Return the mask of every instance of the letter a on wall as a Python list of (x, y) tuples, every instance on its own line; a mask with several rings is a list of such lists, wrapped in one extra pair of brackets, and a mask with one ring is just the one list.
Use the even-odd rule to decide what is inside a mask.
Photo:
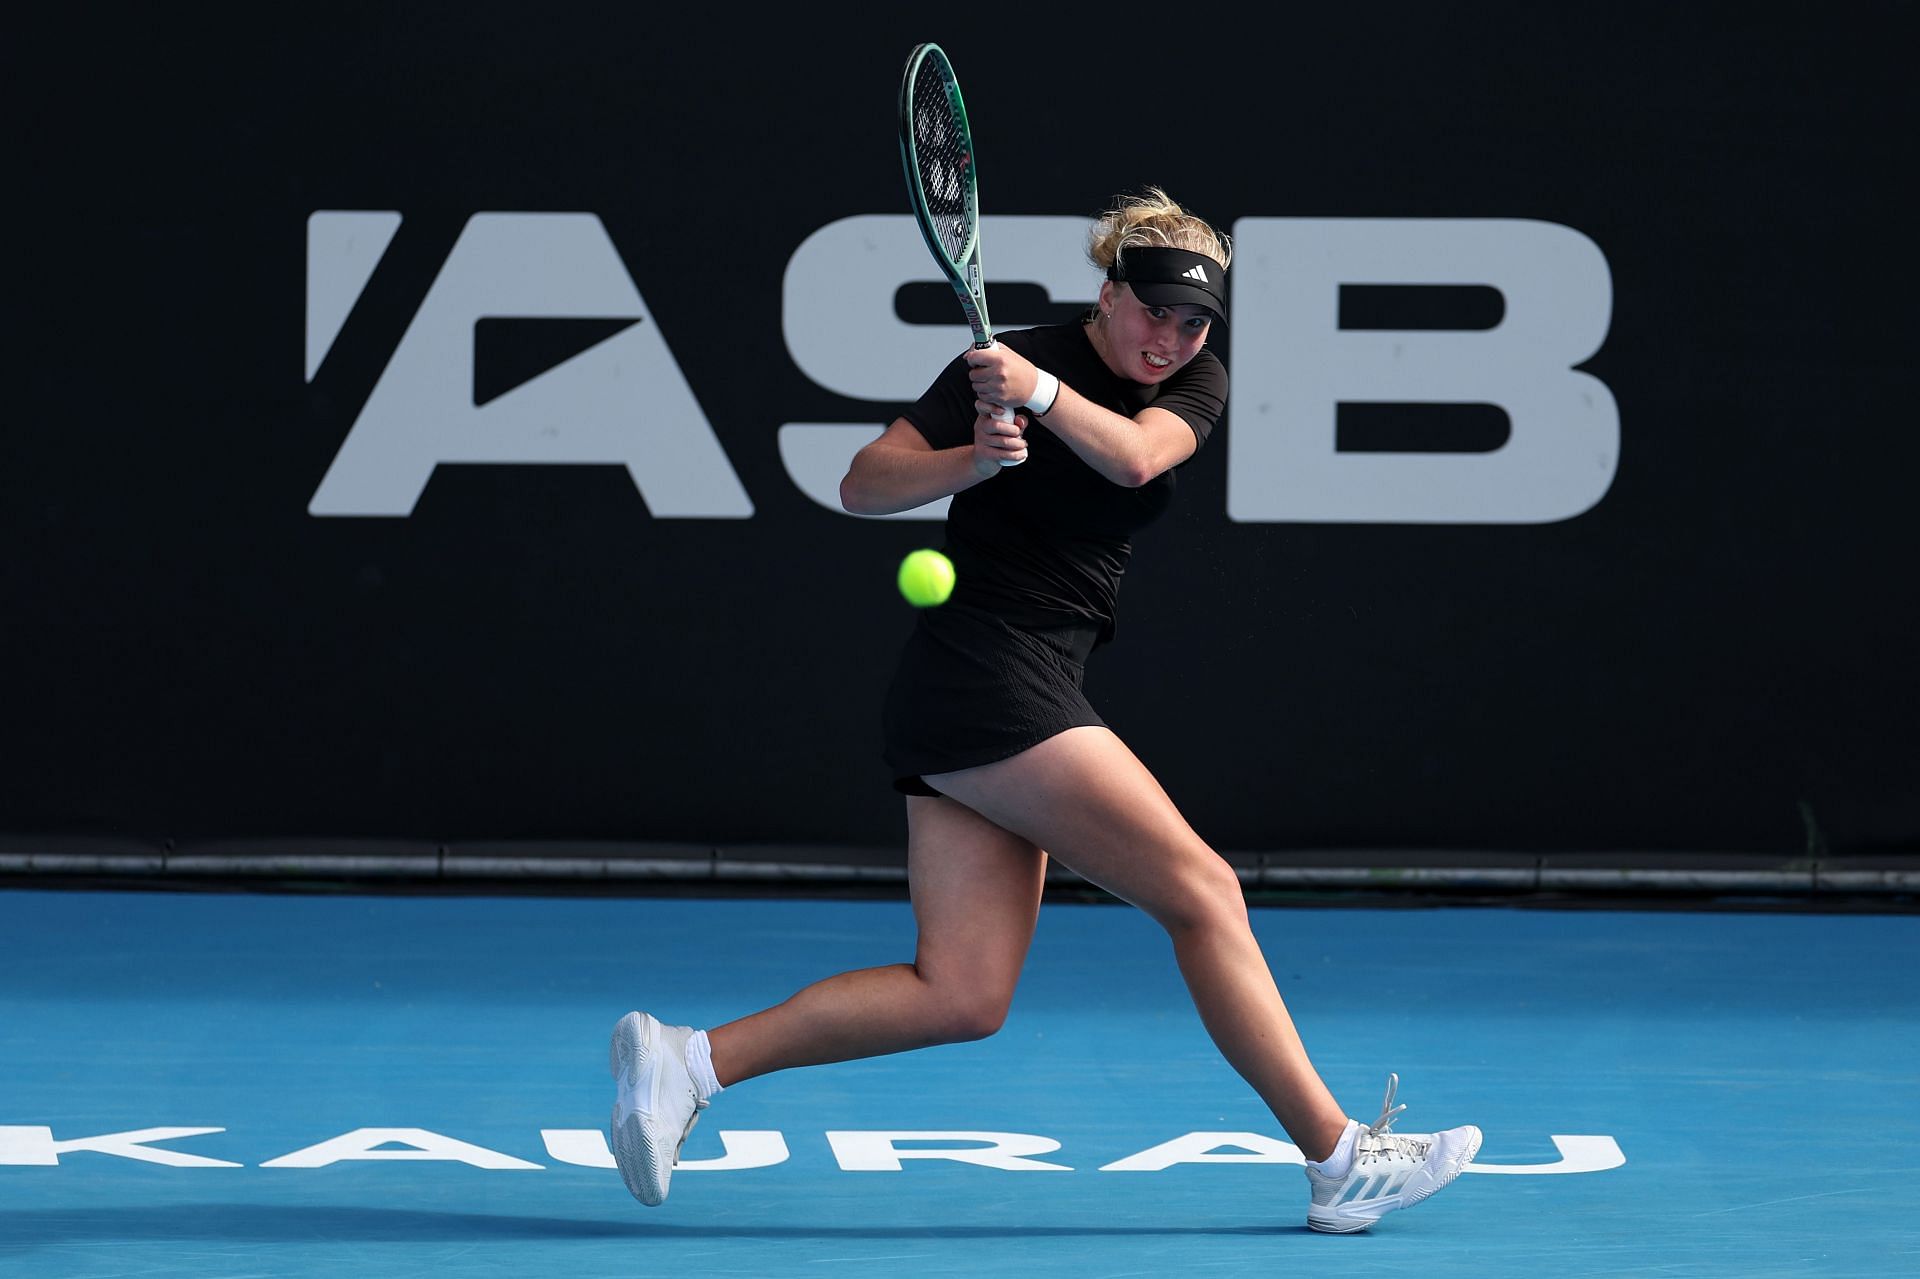
[[(599, 219), (591, 214), (481, 213), (469, 219), (308, 506), (315, 516), (407, 516), (441, 463), (624, 464), (654, 517), (745, 518), (754, 513), (752, 504)], [(311, 377), (399, 222), (394, 214), (321, 212), (310, 218), (307, 364)], [(478, 322), (499, 318), (634, 320), (612, 336), (483, 404), (475, 404), (474, 349)]]

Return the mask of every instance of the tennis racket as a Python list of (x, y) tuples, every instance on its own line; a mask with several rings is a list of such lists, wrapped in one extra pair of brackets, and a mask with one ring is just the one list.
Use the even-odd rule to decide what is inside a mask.
[[(902, 80), (899, 105), (901, 151), (913, 214), (931, 253), (957, 294), (978, 350), (994, 346), (981, 266), (977, 175), (968, 119), (958, 83), (949, 59), (937, 44), (923, 43), (912, 49)], [(992, 414), (997, 421), (1011, 422), (1015, 413), (1001, 405)], [(1018, 465), (1017, 460), (1002, 460), (1002, 466)]]

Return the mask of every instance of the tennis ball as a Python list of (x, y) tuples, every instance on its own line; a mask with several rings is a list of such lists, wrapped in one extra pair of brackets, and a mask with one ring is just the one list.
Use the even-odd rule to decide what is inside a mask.
[(900, 564), (897, 579), (900, 592), (915, 607), (925, 608), (940, 605), (950, 597), (955, 581), (955, 570), (949, 559), (937, 550), (919, 549), (908, 554)]

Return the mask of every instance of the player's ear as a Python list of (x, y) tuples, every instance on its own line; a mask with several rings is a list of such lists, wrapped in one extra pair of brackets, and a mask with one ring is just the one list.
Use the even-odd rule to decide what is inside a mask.
[(1097, 300), (1098, 310), (1103, 314), (1110, 314), (1113, 308), (1116, 288), (1115, 283), (1109, 280), (1102, 282)]

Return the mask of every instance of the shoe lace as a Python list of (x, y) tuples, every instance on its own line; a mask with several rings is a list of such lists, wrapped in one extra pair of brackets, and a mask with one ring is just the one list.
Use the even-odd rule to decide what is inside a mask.
[(1419, 1160), (1424, 1159), (1432, 1145), (1429, 1138), (1397, 1134), (1390, 1131), (1392, 1124), (1406, 1106), (1394, 1103), (1398, 1082), (1397, 1073), (1389, 1073), (1381, 1115), (1357, 1137), (1355, 1155), (1362, 1163), (1397, 1156)]

